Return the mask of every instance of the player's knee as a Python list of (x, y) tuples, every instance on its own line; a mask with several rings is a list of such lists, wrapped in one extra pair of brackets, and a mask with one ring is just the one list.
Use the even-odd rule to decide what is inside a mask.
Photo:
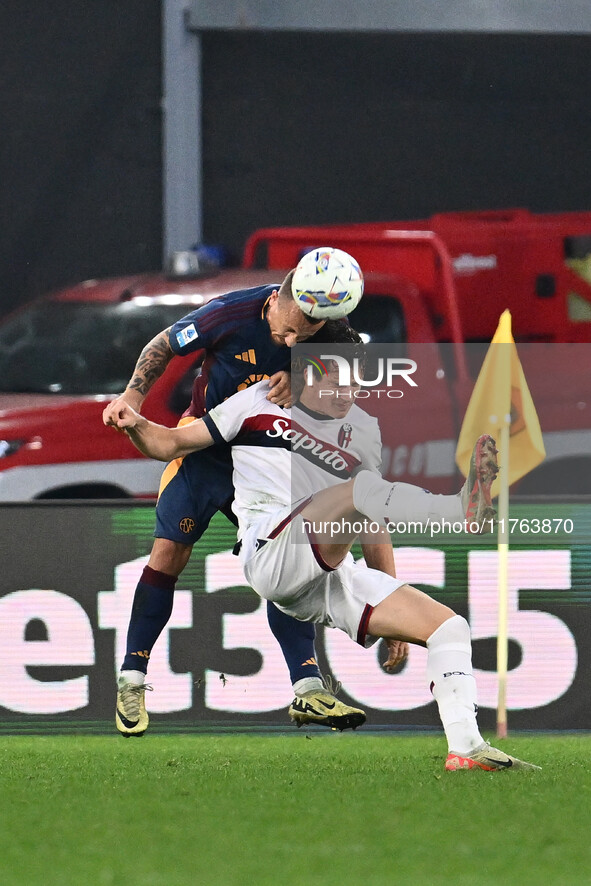
[(186, 544), (162, 538), (156, 538), (150, 555), (149, 566), (154, 569), (172, 575), (179, 575), (186, 565), (191, 554), (192, 548), (192, 544)]
[(471, 633), (468, 621), (463, 617), (454, 613), (450, 610), (451, 615), (440, 624), (427, 641), (427, 646), (432, 647), (434, 639), (447, 644), (453, 644), (464, 647), (471, 645)]

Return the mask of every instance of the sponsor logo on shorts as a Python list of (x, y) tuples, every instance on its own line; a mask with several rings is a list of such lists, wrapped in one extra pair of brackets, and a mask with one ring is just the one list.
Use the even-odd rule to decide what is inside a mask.
[(191, 517), (186, 517), (181, 519), (179, 523), (179, 527), (183, 533), (189, 534), (195, 527), (195, 522)]

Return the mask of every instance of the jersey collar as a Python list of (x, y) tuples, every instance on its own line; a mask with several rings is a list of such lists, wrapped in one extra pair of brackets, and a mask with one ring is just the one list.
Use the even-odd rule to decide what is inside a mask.
[(330, 421), (337, 420), (335, 417), (320, 413), (310, 409), (303, 404), (298, 400), (294, 407), (298, 409), (306, 414), (310, 417), (316, 420), (323, 421)]

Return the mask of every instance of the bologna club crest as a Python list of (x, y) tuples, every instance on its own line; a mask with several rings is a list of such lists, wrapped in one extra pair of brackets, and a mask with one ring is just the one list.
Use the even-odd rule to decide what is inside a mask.
[(342, 425), (338, 433), (338, 446), (341, 448), (347, 448), (351, 442), (352, 428), (351, 424), (347, 423)]

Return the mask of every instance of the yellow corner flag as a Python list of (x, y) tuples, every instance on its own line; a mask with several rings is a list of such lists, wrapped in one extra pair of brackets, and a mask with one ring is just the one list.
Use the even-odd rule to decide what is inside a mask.
[(545, 452), (539, 421), (517, 352), (511, 329), (511, 314), (506, 309), (501, 316), (495, 335), (488, 350), (468, 405), (460, 433), (455, 459), (463, 473), (467, 476), (473, 445), (481, 434), (489, 434), (496, 440), (500, 450), (499, 456), (500, 473), (493, 486), (498, 486), (498, 609), (497, 664), (498, 697), (497, 706), (497, 736), (504, 739), (507, 733), (508, 622), (509, 538), (509, 486), (543, 461)]
[[(511, 328), (511, 315), (509, 310), (504, 310), (479, 374), (464, 417), (456, 451), (456, 462), (466, 477), (475, 440), (482, 434), (489, 434), (498, 441), (500, 430), (509, 423), (510, 450), (508, 483), (510, 485), (522, 477), (543, 461), (545, 457), (545, 450), (539, 421), (518, 355)], [(504, 452), (500, 451), (501, 470)], [(493, 486), (493, 495), (497, 484), (498, 479)]]

